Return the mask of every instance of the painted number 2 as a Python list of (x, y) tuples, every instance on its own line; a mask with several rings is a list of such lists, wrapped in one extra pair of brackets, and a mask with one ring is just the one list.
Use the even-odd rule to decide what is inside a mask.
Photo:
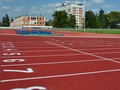
[(44, 87), (38, 86), (35, 86), (31, 87), (25, 88), (21, 88), (11, 89), (12, 90), (48, 90)]

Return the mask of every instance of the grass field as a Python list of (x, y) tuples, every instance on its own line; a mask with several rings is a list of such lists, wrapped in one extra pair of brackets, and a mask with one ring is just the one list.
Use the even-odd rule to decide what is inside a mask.
[(100, 30), (101, 29), (97, 30), (92, 30), (88, 29), (90, 30), (86, 29), (88, 30), (83, 31), (85, 30), (71, 30), (69, 31), (78, 32), (87, 32), (96, 33), (100, 34), (98, 33), (103, 34), (120, 34), (120, 29), (112, 30), (114, 29), (110, 30), (106, 29)]

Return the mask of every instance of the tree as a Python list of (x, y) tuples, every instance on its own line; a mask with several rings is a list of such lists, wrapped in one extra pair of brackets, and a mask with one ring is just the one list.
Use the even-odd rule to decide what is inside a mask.
[(74, 28), (76, 27), (76, 19), (74, 15), (70, 14), (69, 17), (69, 27)]
[(68, 21), (68, 17), (66, 12), (64, 11), (56, 11), (57, 12), (54, 12), (53, 16), (54, 18), (53, 22), (53, 26), (59, 28), (63, 28), (68, 27), (68, 23), (69, 25)]
[(0, 20), (0, 26), (2, 26), (2, 22)]
[(105, 21), (106, 19), (105, 25), (106, 27), (113, 28), (118, 28), (118, 24), (120, 23), (120, 12), (115, 11), (111, 11), (111, 12), (105, 15)]
[(45, 22), (45, 26), (52, 26), (53, 24), (53, 20), (50, 20)]
[(104, 28), (105, 24), (105, 18), (104, 11), (101, 9), (99, 12), (99, 28)]
[(90, 11), (86, 11), (85, 16), (86, 26), (85, 24), (86, 28), (96, 28), (96, 20), (95, 16), (93, 12), (89, 10)]
[(95, 15), (95, 20), (96, 24), (95, 22), (95, 28), (100, 28), (99, 17), (97, 13)]
[(9, 27), (10, 25), (10, 20), (8, 15), (7, 13), (4, 17), (3, 15), (2, 23), (4, 27)]
[(15, 19), (11, 18), (11, 22), (15, 21), (13, 20)]
[(2, 26), (6, 26), (6, 20), (4, 16), (3, 15), (2, 22)]

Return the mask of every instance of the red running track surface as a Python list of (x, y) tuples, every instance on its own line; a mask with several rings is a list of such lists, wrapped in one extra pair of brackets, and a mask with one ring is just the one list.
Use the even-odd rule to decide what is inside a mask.
[(46, 37), (18, 36), (1, 35), (0, 38), (0, 45), (1, 53), (0, 51), (1, 56), (0, 61), (1, 66), (0, 77), (1, 81), (0, 84), (0, 90), (120, 90), (120, 43), (120, 39), (118, 38), (82, 38), (78, 37), (74, 38), (70, 37)]

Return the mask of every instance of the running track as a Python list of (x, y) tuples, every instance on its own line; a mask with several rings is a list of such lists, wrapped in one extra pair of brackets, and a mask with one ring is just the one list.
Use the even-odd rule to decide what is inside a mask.
[(0, 38), (0, 47), (1, 53), (0, 63), (1, 67), (0, 78), (1, 79), (0, 83), (1, 85), (0, 90), (120, 90), (120, 38), (97, 38), (67, 37), (36, 37), (28, 36), (30, 37), (22, 36), (17, 36), (1, 35)]

